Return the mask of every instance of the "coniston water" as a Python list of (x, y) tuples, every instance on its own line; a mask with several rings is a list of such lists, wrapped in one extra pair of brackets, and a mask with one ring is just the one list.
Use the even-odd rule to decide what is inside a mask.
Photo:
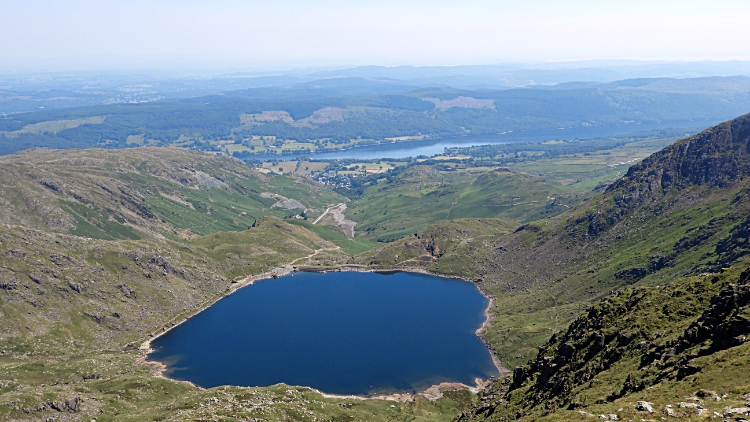
[(381, 393), (421, 391), (439, 382), (461, 382), (473, 386), (475, 378), (485, 379), (499, 375), (487, 348), (474, 333), (484, 322), (488, 299), (481, 294), (473, 283), (413, 273), (362, 273), (354, 272), (304, 273), (274, 279), (260, 280), (222, 299), (209, 308), (153, 341), (150, 359), (163, 362), (168, 366), (166, 375), (174, 379), (187, 380), (206, 388), (222, 385), (251, 386), (267, 386), (279, 383), (312, 387), (327, 393), (364, 395)]
[(477, 135), (406, 141), (357, 147), (346, 150), (329, 152), (313, 152), (299, 151), (286, 154), (248, 154), (241, 157), (242, 159), (263, 161), (268, 160), (280, 161), (293, 160), (303, 157), (322, 160), (347, 159), (396, 159), (409, 157), (430, 156), (437, 154), (443, 154), (447, 148), (457, 148), (483, 145), (504, 144), (523, 142), (538, 143), (556, 140), (587, 139), (615, 136), (619, 136), (661, 129), (685, 128), (695, 133), (700, 128), (719, 124), (722, 120), (707, 119), (705, 120), (660, 122), (599, 126), (589, 126), (553, 129), (541, 129), (517, 131), (510, 131), (502, 134), (486, 135)]

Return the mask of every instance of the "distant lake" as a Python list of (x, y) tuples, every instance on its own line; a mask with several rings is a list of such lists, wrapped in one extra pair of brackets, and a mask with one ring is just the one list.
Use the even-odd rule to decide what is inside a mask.
[(154, 352), (148, 358), (168, 364), (166, 375), (174, 379), (187, 380), (206, 388), (222, 385), (251, 386), (268, 386), (280, 383), (312, 387), (327, 393), (364, 395), (399, 392), (418, 392), (441, 382), (459, 382), (473, 386), (475, 378), (487, 379), (499, 375), (487, 348), (474, 332), (484, 323), (488, 299), (481, 294), (473, 283), (413, 273), (367, 273), (351, 272), (309, 273), (301, 272), (276, 279), (260, 280), (222, 299), (209, 308), (153, 341)]
[(308, 157), (312, 159), (360, 159), (364, 160), (386, 158), (394, 159), (398, 158), (415, 157), (422, 155), (430, 156), (443, 153), (445, 148), (466, 147), (474, 145), (483, 145), (528, 142), (543, 142), (552, 140), (585, 139), (614, 136), (620, 136), (633, 133), (672, 128), (706, 128), (721, 122), (707, 119), (706, 121), (700, 121), (630, 124), (603, 126), (593, 126), (544, 130), (515, 131), (502, 134), (477, 136), (454, 137), (400, 142), (358, 147), (343, 151), (319, 153), (267, 154), (248, 155), (241, 158), (248, 160), (276, 160), (280, 161), (295, 160), (301, 157)]

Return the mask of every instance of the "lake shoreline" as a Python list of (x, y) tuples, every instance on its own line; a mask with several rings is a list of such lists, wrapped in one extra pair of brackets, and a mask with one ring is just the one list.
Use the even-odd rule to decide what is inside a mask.
[(598, 126), (582, 126), (540, 129), (536, 128), (517, 128), (495, 133), (475, 134), (457, 134), (445, 136), (431, 136), (418, 140), (403, 140), (364, 145), (356, 145), (322, 151), (275, 153), (247, 153), (237, 157), (244, 161), (292, 161), (304, 158), (316, 161), (338, 160), (342, 159), (365, 160), (387, 159), (395, 160), (424, 155), (429, 157), (446, 153), (446, 149), (464, 148), (476, 145), (490, 145), (520, 143), (539, 143), (554, 140), (593, 139), (626, 136), (648, 132), (683, 129), (691, 131), (699, 131), (708, 126), (713, 126), (720, 122), (710, 119), (698, 121), (672, 121), (665, 123), (609, 124)]
[[(496, 316), (492, 310), (495, 302), (494, 298), (488, 295), (479, 285), (476, 280), (458, 276), (450, 276), (432, 272), (423, 268), (408, 266), (384, 269), (355, 265), (344, 265), (333, 267), (297, 267), (291, 264), (287, 264), (256, 275), (252, 275), (233, 282), (222, 295), (202, 305), (195, 311), (177, 321), (171, 321), (164, 325), (160, 331), (150, 334), (147, 340), (141, 343), (138, 356), (133, 365), (146, 365), (153, 376), (172, 381), (183, 383), (202, 390), (206, 389), (186, 380), (179, 380), (171, 378), (166, 375), (168, 368), (163, 362), (149, 360), (149, 355), (155, 350), (151, 347), (152, 342), (215, 304), (220, 300), (228, 296), (242, 288), (251, 285), (258, 280), (272, 279), (299, 272), (313, 272), (317, 273), (340, 272), (368, 272), (379, 273), (398, 272), (417, 273), (444, 278), (457, 279), (469, 282), (475, 285), (481, 294), (490, 301), (484, 311), (485, 319), (481, 327), (474, 332), (489, 351), (493, 363), (499, 373), (499, 379), (509, 375), (513, 372), (503, 366), (497, 355), (485, 336), (486, 331)], [(399, 393), (370, 395), (341, 395), (325, 393), (309, 386), (300, 386), (316, 392), (327, 398), (352, 399), (364, 400), (373, 399), (386, 400), (402, 402), (412, 401), (419, 396), (429, 400), (436, 400), (443, 396), (442, 392), (467, 389), (476, 394), (492, 383), (492, 379), (486, 380), (476, 378), (474, 387), (462, 383), (444, 382), (428, 387), (425, 391), (417, 393)]]
[(371, 272), (378, 273), (399, 272), (418, 273), (437, 277), (460, 280), (470, 282), (475, 285), (481, 294), (489, 300), (488, 305), (484, 312), (485, 320), (480, 328), (477, 329), (475, 333), (485, 345), (489, 351), (493, 362), (500, 375), (500, 378), (511, 375), (512, 371), (505, 367), (502, 363), (486, 337), (485, 334), (487, 330), (496, 316), (493, 310), (495, 299), (484, 291), (478, 282), (479, 280), (458, 276), (453, 276), (432, 272), (421, 267), (406, 266), (382, 269), (374, 269), (370, 267), (352, 264), (347, 264), (336, 267), (324, 268), (309, 267), (307, 268), (299, 268), (298, 271), (327, 273), (328, 272), (342, 272), (346, 271), (361, 272)]

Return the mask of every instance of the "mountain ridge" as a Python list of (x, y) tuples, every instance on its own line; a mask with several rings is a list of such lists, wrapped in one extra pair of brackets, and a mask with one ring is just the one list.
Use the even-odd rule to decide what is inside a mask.
[[(569, 211), (555, 217), (525, 224), (511, 234), (496, 233), (492, 240), (482, 239), (482, 245), (473, 242), (480, 237), (476, 230), (463, 230), (457, 222), (437, 225), (408, 238), (378, 247), (357, 257), (358, 262), (376, 267), (393, 265), (395, 259), (406, 259), (430, 270), (451, 275), (464, 274), (479, 281), (480, 286), (496, 298), (495, 312), (506, 317), (497, 319), (486, 335), (506, 365), (519, 364), (536, 354), (535, 346), (543, 343), (551, 333), (573, 319), (583, 305), (590, 305), (629, 286), (652, 285), (663, 281), (737, 265), (747, 258), (748, 247), (746, 234), (750, 225), (749, 180), (746, 176), (749, 158), (745, 128), (750, 116), (746, 116), (681, 141), (649, 157), (604, 192), (587, 201), (573, 205)], [(668, 190), (661, 189), (661, 176), (670, 174), (667, 166), (657, 173), (652, 167), (661, 165), (660, 160), (674, 156), (674, 151), (688, 158), (679, 168), (692, 169), (691, 164), (735, 163), (724, 171), (708, 173), (711, 177), (688, 175), (687, 181), (694, 181), (678, 188), (673, 183)], [(696, 156), (684, 145), (704, 146), (694, 149)], [(738, 138), (727, 138), (733, 127)], [(506, 311), (504, 307), (519, 309), (516, 313)], [(677, 174), (665, 179), (680, 181)]]

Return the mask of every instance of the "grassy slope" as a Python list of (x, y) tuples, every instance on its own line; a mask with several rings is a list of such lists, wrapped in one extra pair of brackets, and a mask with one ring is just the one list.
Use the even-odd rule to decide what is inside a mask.
[[(748, 335), (750, 330), (748, 309), (750, 270), (746, 270), (749, 252), (750, 212), (750, 116), (745, 116), (679, 142), (636, 165), (603, 194), (558, 217), (525, 225), (510, 236), (464, 229), (480, 221), (469, 219), (449, 227), (440, 224), (408, 239), (367, 252), (357, 259), (372, 265), (389, 266), (394, 254), (409, 249), (410, 263), (448, 274), (461, 273), (481, 280), (480, 285), (496, 298), (495, 319), (486, 336), (505, 364), (527, 363), (510, 378), (494, 385), (462, 419), (493, 420), (524, 419), (571, 420), (616, 414), (620, 420), (655, 417), (634, 407), (638, 400), (652, 401), (657, 412), (672, 412), (677, 417), (700, 419), (709, 416), (740, 418), (744, 416), (728, 409), (743, 406), (750, 391)], [(694, 398), (700, 388), (718, 391), (721, 400), (713, 400), (710, 393)], [(684, 401), (704, 407), (702, 415)]]
[(314, 232), (323, 239), (327, 240), (342, 248), (343, 251), (349, 254), (355, 255), (366, 251), (378, 245), (378, 243), (356, 238), (350, 238), (328, 227), (320, 224), (316, 225), (309, 221), (294, 219), (288, 219), (287, 223), (298, 225), (306, 228)]
[(5, 419), (40, 420), (46, 416), (65, 420), (138, 421), (266, 420), (271, 421), (310, 420), (347, 421), (448, 421), (475, 399), (469, 391), (448, 392), (442, 399), (432, 402), (422, 399), (409, 403), (398, 403), (382, 400), (361, 400), (341, 398), (328, 398), (306, 388), (288, 386), (281, 384), (265, 388), (220, 387), (204, 390), (181, 383), (154, 377), (145, 366), (132, 366), (137, 354), (128, 351), (112, 350), (78, 355), (73, 358), (26, 361), (0, 356), (0, 416)]
[[(296, 226), (272, 217), (237, 222), (239, 213), (281, 215), (288, 213), (268, 208), (276, 201), (258, 196), (268, 190), (321, 208), (323, 203), (341, 201), (339, 196), (304, 179), (263, 176), (235, 160), (176, 150), (140, 149), (127, 151), (37, 151), (4, 159), (2, 205), (6, 220), (34, 227), (0, 224), (0, 322), (0, 419), (61, 417), (65, 419), (132, 420), (177, 420), (210, 418), (285, 420), (311, 416), (332, 420), (381, 420), (385, 415), (394, 420), (448, 420), (474, 400), (469, 392), (449, 393), (436, 403), (423, 400), (391, 406), (391, 402), (325, 398), (309, 390), (282, 386), (252, 389), (239, 388), (203, 390), (152, 376), (146, 366), (134, 366), (140, 342), (224, 295), (234, 280), (291, 262), (329, 266), (349, 260), (334, 243), (353, 253), (370, 248), (369, 242), (349, 240), (329, 229), (294, 220)], [(203, 235), (189, 240), (164, 238), (185, 234), (184, 228)], [(208, 186), (200, 183), (196, 170), (211, 176)], [(308, 262), (303, 258), (324, 250)]]
[(0, 315), (3, 322), (0, 334), (5, 351), (14, 355), (35, 354), (38, 345), (44, 344), (43, 353), (62, 354), (102, 347), (117, 348), (129, 342), (137, 341), (172, 320), (188, 315), (225, 292), (235, 278), (259, 273), (334, 246), (304, 228), (287, 224), (275, 217), (260, 219), (257, 225), (247, 231), (219, 233), (180, 243), (167, 240), (113, 241), (99, 240), (46, 232), (15, 226), (0, 226), (0, 243), (5, 253), (3, 258)]
[(280, 217), (303, 211), (271, 208), (277, 201), (261, 195), (268, 192), (295, 199), (312, 208), (324, 208), (325, 204), (343, 201), (341, 196), (322, 186), (303, 177), (265, 176), (237, 159), (172, 148), (137, 148), (124, 150), (71, 150), (59, 151), (31, 150), (0, 158), (0, 222), (63, 232), (100, 239), (136, 239), (146, 236), (166, 236), (174, 239), (187, 238), (223, 231), (246, 230), (258, 218), (266, 215)]
[(571, 204), (583, 197), (583, 192), (569, 191), (558, 185), (541, 181), (535, 178), (501, 169), (492, 170), (477, 174), (466, 172), (440, 171), (431, 166), (415, 166), (389, 183), (370, 186), (361, 198), (354, 201), (348, 207), (347, 216), (358, 223), (356, 227), (357, 235), (370, 240), (388, 241), (414, 233), (433, 224), (457, 218), (477, 217), (488, 218), (504, 218), (523, 222), (561, 213)]
[[(700, 271), (705, 267), (717, 267), (712, 263), (721, 257), (716, 249), (718, 242), (729, 237), (732, 227), (750, 212), (745, 197), (748, 191), (736, 189), (707, 195), (712, 190), (698, 188), (686, 198), (693, 204), (674, 205), (671, 213), (654, 218), (650, 209), (641, 211), (612, 232), (591, 241), (570, 238), (569, 233), (573, 231), (566, 223), (574, 223), (582, 211), (577, 209), (556, 221), (551, 220), (533, 224), (512, 235), (497, 235), (481, 239), (482, 245), (475, 248), (457, 247), (478, 242), (477, 233), (459, 226), (452, 231), (440, 231), (432, 228), (420, 234), (420, 246), (412, 246), (414, 256), (431, 256), (435, 259), (416, 258), (413, 262), (434, 271), (453, 275), (462, 274), (481, 280), (480, 285), (496, 298), (495, 313), (498, 317), (487, 332), (487, 337), (504, 362), (511, 366), (522, 363), (536, 353), (536, 346), (545, 341), (551, 333), (564, 327), (586, 306), (626, 286), (633, 284), (646, 285)], [(359, 259), (370, 264), (388, 266), (391, 256), (404, 248), (403, 241), (364, 253)], [(691, 246), (690, 237), (718, 217), (725, 217), (722, 223), (712, 235)], [(647, 271), (642, 278), (625, 277), (621, 274), (635, 269)], [(429, 251), (429, 243), (442, 245), (443, 255), (436, 257)], [(697, 203), (691, 201), (702, 194), (706, 195)], [(661, 261), (665, 266), (656, 270)], [(681, 253), (675, 253), (676, 244)]]

